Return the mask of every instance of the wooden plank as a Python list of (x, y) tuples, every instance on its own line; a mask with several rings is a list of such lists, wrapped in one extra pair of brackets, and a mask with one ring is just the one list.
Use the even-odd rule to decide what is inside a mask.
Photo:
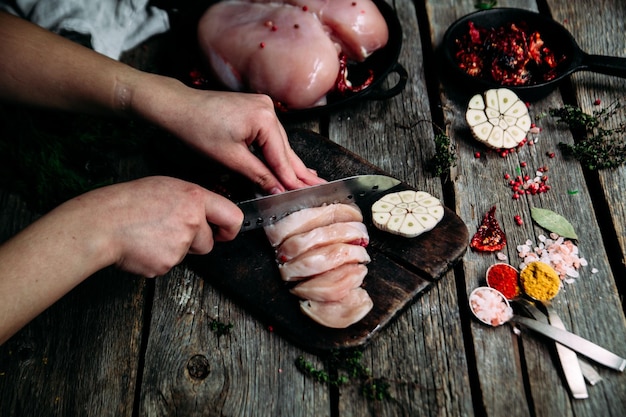
[[(449, 272), (426, 294), (418, 299), (414, 304), (375, 339), (364, 352), (364, 362), (372, 371), (374, 377), (384, 377), (390, 385), (389, 391), (393, 400), (366, 402), (356, 386), (341, 387), (338, 402), (338, 414), (344, 416), (387, 415), (473, 415), (473, 410), (466, 358), (463, 346), (460, 315), (453, 272)], [(330, 115), (328, 135), (331, 139), (413, 186), (443, 199), (441, 181), (425, 172), (425, 164), (434, 154), (434, 131), (424, 75), (424, 65), (416, 10), (412, 1), (395, 1), (393, 4), (401, 21), (403, 33), (403, 47), (399, 61), (407, 70), (410, 78), (404, 90), (399, 96), (380, 102), (364, 102)]]
[[(271, 416), (281, 415), (300, 416), (328, 415), (330, 407), (328, 393), (324, 385), (315, 385), (296, 369), (294, 362), (303, 352), (272, 332), (268, 326), (251, 316), (211, 286), (211, 276), (198, 277), (192, 270), (177, 267), (167, 278), (157, 281), (150, 335), (147, 348), (139, 409), (139, 415), (178, 415), (195, 416), (248, 415)], [(210, 329), (213, 320), (234, 325), (228, 335), (218, 336)], [(307, 360), (317, 363), (315, 358), (307, 355)]]
[[(471, 137), (464, 121), (465, 104), (451, 94), (443, 96), (447, 119), (451, 124), (451, 136), (458, 148), (459, 162), (454, 186), (458, 204), (457, 210), (472, 232), (472, 227), (477, 227), (483, 214), (494, 204), (498, 207), (497, 216), (507, 235), (509, 243), (505, 251), (512, 263), (518, 263), (516, 246), (530, 239), (536, 241), (545, 231), (533, 225), (528, 210), (535, 206), (552, 209), (570, 219), (581, 230), (585, 230), (585, 238), (579, 242), (581, 254), (591, 260), (600, 273), (592, 275), (590, 267), (584, 269), (575, 284), (567, 285), (555, 301), (555, 305), (571, 329), (624, 355), (624, 351), (617, 341), (623, 339), (624, 319), (614, 280), (608, 267), (608, 261), (594, 213), (579, 207), (592, 207), (592, 201), (585, 184), (585, 179), (579, 165), (558, 157), (552, 159), (546, 158), (546, 152), (558, 152), (555, 145), (560, 141), (568, 143), (572, 140), (568, 133), (546, 125), (539, 141), (532, 147), (527, 146), (517, 153), (503, 159), (479, 146)], [(607, 393), (592, 392), (591, 398), (583, 402), (572, 403), (548, 346), (537, 343), (534, 335), (522, 334), (520, 346), (507, 329), (489, 329), (472, 320), (470, 329), (475, 352), (479, 383), (486, 415), (499, 415), (503, 409), (508, 409), (510, 415), (551, 415), (594, 410), (597, 414), (602, 409), (618, 409), (624, 399), (614, 396), (616, 388), (624, 385), (623, 375), (601, 370), (607, 379), (605, 386), (599, 388)], [(533, 174), (536, 167), (548, 165), (552, 190), (544, 195), (512, 200), (503, 177), (504, 173), (515, 174), (521, 167), (521, 162), (525, 162)], [(493, 256), (468, 251), (463, 261), (466, 293), (484, 283), (484, 273), (489, 265), (497, 261)], [(473, 2), (467, 1), (452, 10), (437, 2), (431, 2), (428, 7), (435, 30), (432, 39), (440, 39), (447, 26), (456, 18), (472, 11)], [(531, 116), (535, 118), (550, 108), (562, 105), (560, 97), (556, 94), (531, 105)], [(535, 9), (534, 1), (523, 5), (519, 3), (498, 2), (499, 6), (511, 6)], [(603, 300), (601, 309), (587, 299), (592, 293)], [(522, 216), (525, 225), (517, 226), (512, 218), (517, 214)], [(566, 192), (574, 186), (581, 191), (573, 198)], [(527, 407), (527, 395), (531, 396), (533, 409)], [(482, 154), (481, 158), (474, 158), (476, 150)], [(525, 392), (525, 384), (529, 386), (529, 392)]]

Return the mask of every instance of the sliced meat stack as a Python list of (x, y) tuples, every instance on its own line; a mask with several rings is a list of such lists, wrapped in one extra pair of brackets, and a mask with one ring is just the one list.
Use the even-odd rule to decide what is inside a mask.
[(324, 206), (300, 210), (265, 228), (266, 235), (276, 251), (276, 257), (281, 277), (284, 281), (296, 283), (290, 292), (302, 299), (300, 303), (302, 312), (317, 322), (327, 327), (344, 328), (362, 319), (373, 308), (373, 303), (366, 290), (361, 287), (368, 270), (366, 266), (371, 260), (366, 248), (369, 242), (369, 236), (360, 209), (354, 204), (330, 204)]

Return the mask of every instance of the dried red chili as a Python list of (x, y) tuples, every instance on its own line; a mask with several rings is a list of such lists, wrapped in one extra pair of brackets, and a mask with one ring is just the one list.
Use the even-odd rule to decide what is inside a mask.
[(557, 77), (556, 66), (565, 58), (562, 56), (556, 57), (552, 50), (544, 45), (544, 41), (538, 31), (530, 32), (525, 22), (514, 23), (491, 29), (476, 26), (473, 22), (468, 22), (468, 32), (460, 38), (455, 40), (457, 47), (455, 55), (459, 68), (471, 76), (497, 82), (503, 85), (530, 85), (552, 80)]
[(517, 270), (508, 264), (500, 263), (499, 264), (495, 264), (490, 267), (487, 272), (487, 283), (490, 287), (495, 289), (502, 293), (509, 300), (516, 298), (522, 293), (519, 284), (519, 275)]
[(470, 243), (470, 247), (477, 251), (490, 252), (500, 251), (506, 244), (506, 237), (498, 222), (495, 217), (496, 206), (493, 206), (484, 216), (482, 222), (477, 231), (472, 238)]

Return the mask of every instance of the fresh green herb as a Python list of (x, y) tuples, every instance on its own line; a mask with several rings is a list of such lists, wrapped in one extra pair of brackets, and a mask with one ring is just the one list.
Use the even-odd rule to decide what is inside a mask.
[(616, 101), (608, 107), (594, 111), (591, 115), (583, 112), (580, 108), (569, 105), (559, 108), (553, 108), (548, 111), (550, 115), (557, 118), (557, 123), (565, 124), (574, 132), (578, 134), (584, 138), (572, 145), (559, 142), (559, 148), (563, 151), (564, 155), (572, 157), (580, 161), (588, 170), (595, 170), (618, 167), (626, 161), (626, 141), (623, 140), (623, 136), (626, 131), (626, 122), (622, 122), (615, 128), (606, 128), (602, 126), (622, 108), (620, 101)]
[(316, 369), (314, 365), (307, 361), (301, 356), (297, 358), (295, 364), (297, 369), (306, 375), (321, 383), (331, 386), (341, 386), (346, 384), (352, 380), (360, 384), (360, 392), (366, 399), (371, 400), (378, 401), (391, 399), (392, 397), (389, 391), (390, 385), (388, 381), (384, 378), (373, 378), (371, 370), (361, 363), (362, 357), (362, 351), (357, 349), (349, 349), (351, 350), (341, 351), (333, 350), (325, 359), (327, 369), (332, 370), (332, 375), (329, 371)]
[(229, 334), (233, 327), (233, 324), (231, 323), (226, 324), (216, 319), (212, 319), (209, 324), (209, 328), (219, 337)]
[(497, 1), (495, 0), (488, 0), (486, 1), (476, 1), (474, 7), (478, 10), (486, 10), (491, 9), (497, 5)]
[(445, 133), (441, 132), (434, 137), (435, 145), (435, 154), (427, 164), (427, 169), (431, 172), (433, 176), (440, 176), (447, 172), (452, 167), (456, 166), (456, 146), (451, 144), (450, 139)]
[(562, 216), (550, 210), (533, 207), (531, 210), (531, 217), (538, 225), (565, 238), (577, 239), (577, 235), (571, 223)]

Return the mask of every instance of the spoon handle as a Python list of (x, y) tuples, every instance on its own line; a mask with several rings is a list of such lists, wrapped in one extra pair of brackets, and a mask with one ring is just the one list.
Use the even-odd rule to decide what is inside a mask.
[(587, 70), (598, 73), (626, 78), (626, 58), (600, 55), (584, 54), (582, 65)]
[(510, 320), (522, 325), (566, 346), (575, 351), (609, 368), (622, 372), (626, 367), (626, 359), (619, 356), (573, 333), (559, 329), (553, 326), (539, 322), (536, 320), (516, 315)]

